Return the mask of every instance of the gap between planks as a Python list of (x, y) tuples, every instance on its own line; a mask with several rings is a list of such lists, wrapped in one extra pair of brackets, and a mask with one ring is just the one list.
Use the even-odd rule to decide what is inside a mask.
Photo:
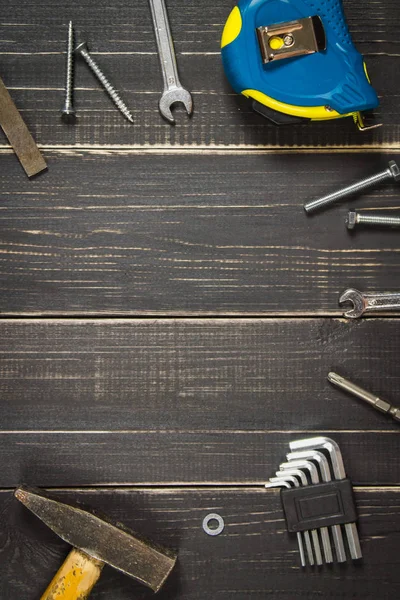
[[(77, 145), (42, 145), (38, 142), (38, 147), (45, 152), (69, 155), (73, 155), (77, 153), (98, 154), (107, 154), (140, 155), (144, 154), (169, 155), (194, 154), (211, 155), (284, 155), (299, 154), (303, 155), (322, 154), (344, 154), (377, 153), (388, 154), (400, 152), (400, 142), (383, 144), (372, 144), (368, 146), (297, 146), (293, 145), (281, 146), (268, 145), (262, 146), (236, 145), (232, 148), (231, 146), (213, 145), (161, 145), (157, 146), (143, 145), (87, 145), (83, 144)], [(13, 149), (8, 145), (0, 145), (0, 154), (13, 154)]]

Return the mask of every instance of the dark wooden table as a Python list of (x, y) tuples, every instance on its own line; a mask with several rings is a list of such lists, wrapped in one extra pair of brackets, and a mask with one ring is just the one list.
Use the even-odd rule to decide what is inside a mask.
[[(57, 490), (61, 498), (85, 501), (156, 540), (179, 550), (179, 566), (159, 596), (160, 600), (243, 600), (304, 598), (398, 599), (400, 592), (400, 436), (396, 424), (328, 386), (326, 372), (335, 368), (398, 404), (400, 400), (400, 322), (396, 316), (352, 322), (343, 321), (337, 305), (338, 294), (351, 285), (366, 289), (399, 289), (399, 232), (374, 230), (349, 235), (343, 224), (347, 203), (310, 219), (302, 211), (304, 201), (380, 168), (390, 158), (400, 158), (398, 0), (345, 2), (350, 27), (383, 102), (378, 113), (384, 127), (361, 135), (349, 121), (279, 129), (251, 113), (244, 100), (233, 94), (223, 75), (219, 53), (220, 32), (234, 1), (167, 0), (183, 83), (194, 92), (196, 108), (192, 121), (179, 110), (177, 126), (169, 127), (158, 114), (161, 78), (147, 1), (80, 2), (1, 0), (0, 51), (2, 76), (49, 163), (49, 172), (29, 182), (3, 136), (0, 140), (0, 313), (0, 467), (0, 597), (5, 600), (38, 600), (69, 548), (12, 498), (12, 489), (22, 482)], [(278, 493), (262, 489), (285, 455), (290, 440), (316, 434), (330, 435), (340, 443), (349, 475), (354, 481), (364, 559), (362, 564), (302, 571), (298, 566), (296, 540), (287, 535)], [(135, 125), (126, 124), (83, 64), (76, 67), (77, 126), (69, 127), (60, 122), (67, 21), (73, 18), (79, 40), (87, 38), (95, 54), (134, 112)], [(94, 600), (148, 598), (152, 595), (129, 579), (107, 568), (92, 596)], [(398, 190), (390, 185), (366, 194), (356, 206), (399, 209)], [(205, 535), (200, 524), (208, 512), (219, 512), (227, 522), (224, 534), (215, 539)]]

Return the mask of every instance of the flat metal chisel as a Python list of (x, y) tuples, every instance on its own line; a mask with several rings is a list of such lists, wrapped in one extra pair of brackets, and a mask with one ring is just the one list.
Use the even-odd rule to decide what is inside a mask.
[(11, 97), (1, 78), (0, 79), (0, 125), (19, 159), (28, 177), (34, 176), (47, 168), (46, 163), (35, 142)]

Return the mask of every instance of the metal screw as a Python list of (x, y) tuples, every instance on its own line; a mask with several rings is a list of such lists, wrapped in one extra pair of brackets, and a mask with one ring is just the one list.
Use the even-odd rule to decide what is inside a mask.
[(126, 105), (119, 95), (119, 94), (111, 84), (98, 65), (91, 56), (88, 49), (87, 43), (83, 42), (75, 49), (75, 53), (83, 58), (89, 67), (98, 79), (105, 89), (106, 91), (117, 107), (127, 120), (133, 123), (133, 117)]
[(400, 217), (373, 213), (368, 214), (364, 213), (360, 213), (353, 209), (351, 209), (348, 214), (346, 218), (346, 224), (348, 229), (353, 230), (358, 224), (362, 224), (375, 226), (381, 226), (400, 227)]
[(293, 45), (294, 43), (294, 39), (293, 35), (289, 34), (284, 37), (284, 45), (287, 47), (289, 47)]
[(310, 202), (304, 206), (305, 211), (309, 214), (318, 210), (329, 206), (340, 200), (347, 198), (379, 184), (388, 180), (400, 181), (400, 169), (395, 161), (390, 161), (387, 169), (372, 176), (340, 190)]
[(61, 119), (68, 124), (72, 124), (76, 122), (76, 113), (73, 106), (73, 60), (74, 38), (74, 33), (72, 21), (70, 21), (68, 28), (67, 46), (66, 71), (65, 100), (61, 115)]

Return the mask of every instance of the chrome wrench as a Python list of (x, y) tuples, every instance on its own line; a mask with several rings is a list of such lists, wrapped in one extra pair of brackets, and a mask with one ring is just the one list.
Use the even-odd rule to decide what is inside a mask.
[(341, 306), (347, 303), (352, 304), (352, 308), (343, 315), (348, 318), (355, 319), (362, 317), (366, 313), (400, 310), (400, 292), (392, 293), (363, 293), (355, 289), (349, 289), (340, 296), (339, 303)]
[(171, 123), (174, 124), (175, 120), (171, 110), (172, 106), (179, 102), (183, 103), (188, 114), (191, 115), (193, 111), (193, 100), (190, 92), (183, 88), (180, 82), (173, 40), (169, 22), (165, 0), (149, 0), (154, 27), (158, 49), (164, 84), (164, 90), (159, 103), (159, 109), (162, 116)]

